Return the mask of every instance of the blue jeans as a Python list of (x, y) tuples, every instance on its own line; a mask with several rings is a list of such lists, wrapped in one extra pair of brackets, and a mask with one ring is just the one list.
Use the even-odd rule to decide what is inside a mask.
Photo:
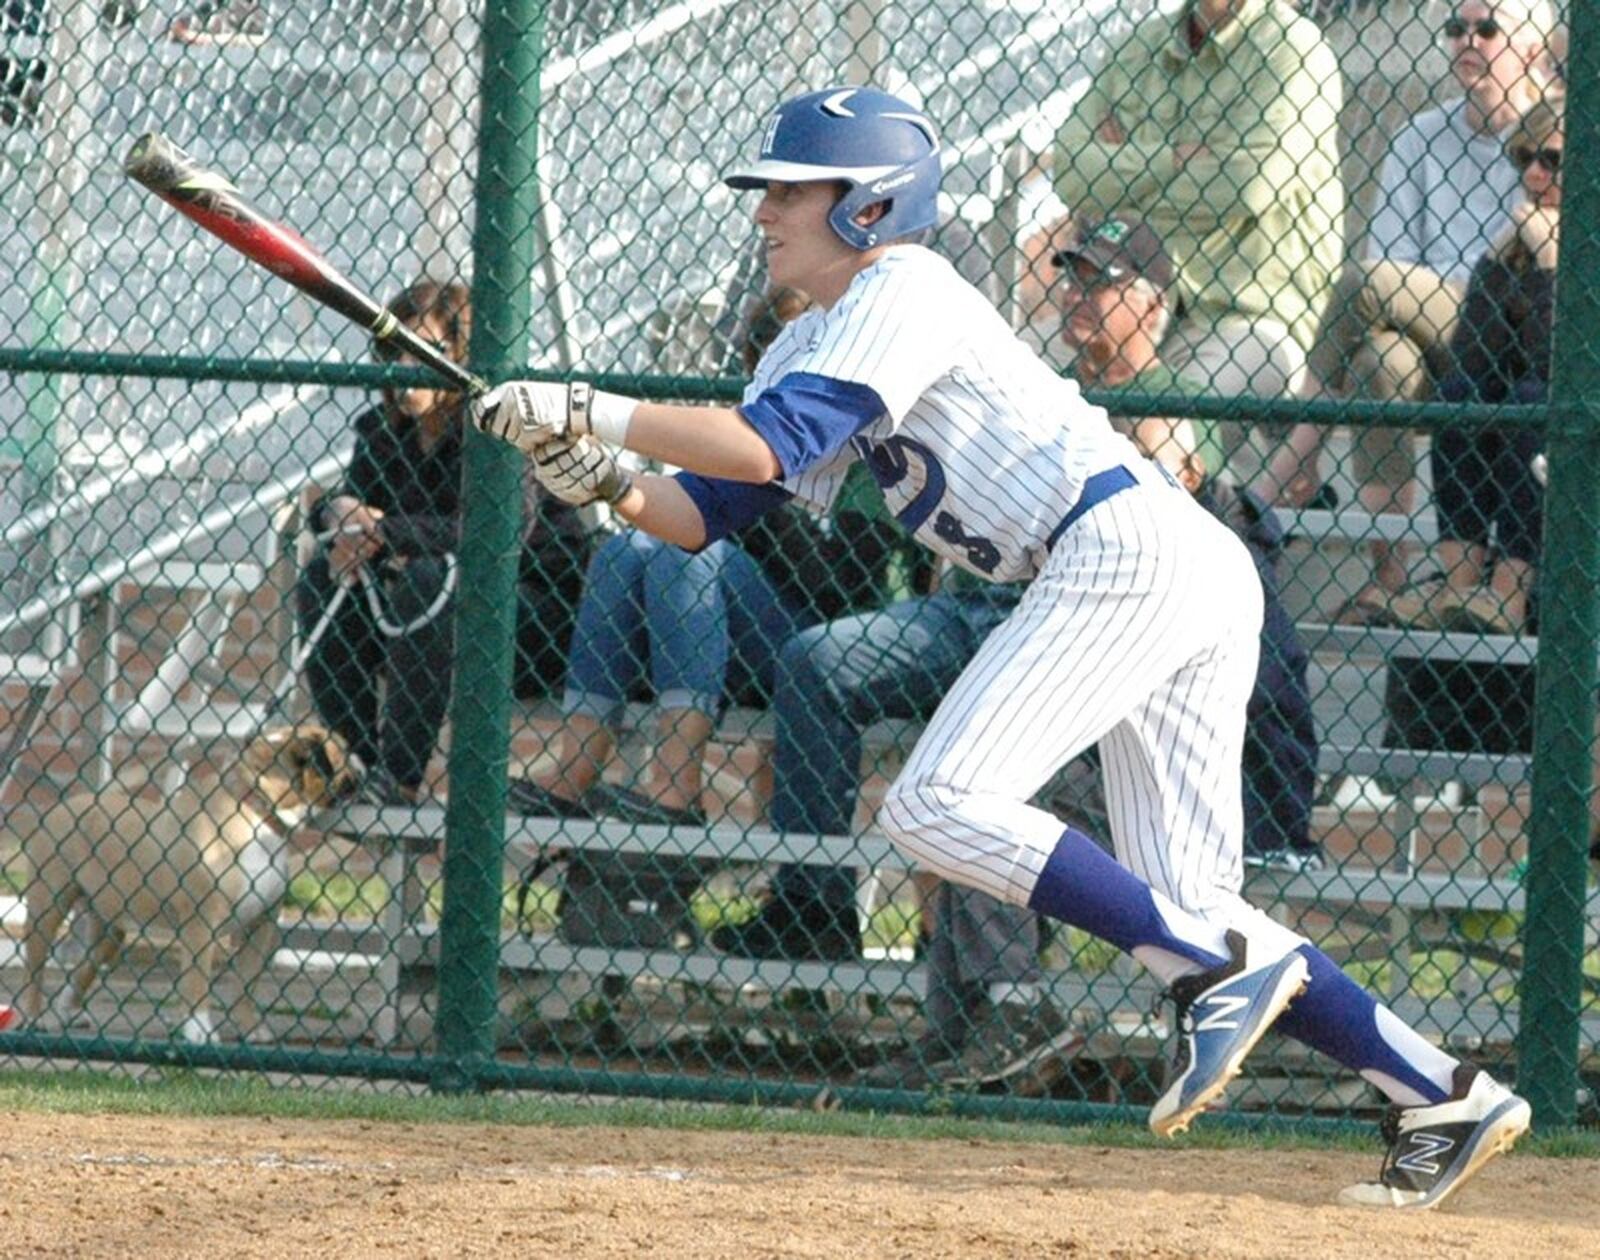
[(757, 563), (730, 541), (719, 541), (693, 554), (632, 529), (605, 541), (590, 564), (569, 653), (563, 709), (616, 725), (628, 698), (647, 682), (660, 709), (691, 709), (716, 715), (729, 698), (764, 703), (779, 648), (803, 624), (799, 616), (779, 598), (773, 585)]
[[(779, 657), (772, 702), (776, 725), (775, 790), (770, 816), (777, 830), (848, 836), (860, 780), (861, 730), (882, 718), (927, 718), (991, 631), (1011, 614), (1022, 588), (999, 586), (904, 601), (874, 612), (844, 618), (800, 632), (785, 645)], [(855, 904), (852, 873), (832, 867), (785, 866), (774, 879), (773, 894), (795, 906), (818, 899), (838, 909)]]

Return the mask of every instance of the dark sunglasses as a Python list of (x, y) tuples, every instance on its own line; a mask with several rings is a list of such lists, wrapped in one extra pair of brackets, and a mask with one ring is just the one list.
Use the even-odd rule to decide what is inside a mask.
[(1130, 277), (1131, 273), (1126, 267), (1110, 264), (1100, 267), (1065, 253), (1058, 253), (1052, 259), (1052, 264), (1061, 271), (1060, 281), (1065, 287), (1087, 292), (1120, 285)]
[(1521, 148), (1512, 153), (1512, 160), (1519, 171), (1525, 171), (1536, 162), (1553, 176), (1561, 171), (1562, 149), (1543, 147), (1536, 150)]
[(1443, 32), (1447, 38), (1460, 40), (1466, 38), (1469, 32), (1484, 40), (1490, 40), (1501, 34), (1503, 29), (1493, 17), (1482, 18), (1473, 23), (1459, 17), (1450, 17), (1443, 23)]

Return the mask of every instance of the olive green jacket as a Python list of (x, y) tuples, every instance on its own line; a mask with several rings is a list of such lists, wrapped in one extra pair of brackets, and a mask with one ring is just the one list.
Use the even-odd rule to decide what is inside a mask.
[[(1118, 210), (1144, 219), (1160, 234), (1178, 269), (1185, 313), (1212, 320), (1227, 315), (1280, 320), (1304, 349), (1312, 344), (1329, 284), (1342, 260), (1344, 199), (1337, 154), (1337, 121), (1343, 95), (1339, 67), (1316, 25), (1279, 0), (1241, 0), (1236, 16), (1191, 53), (1186, 32), (1187, 12), (1148, 18), (1116, 44), (1059, 133), (1053, 171), (1058, 193), (1080, 221)], [(1095, 132), (1107, 115), (1115, 116), (1128, 139), (1124, 144), (1102, 141)], [(1209, 151), (1180, 165), (1173, 148), (1182, 143), (1203, 143)]]

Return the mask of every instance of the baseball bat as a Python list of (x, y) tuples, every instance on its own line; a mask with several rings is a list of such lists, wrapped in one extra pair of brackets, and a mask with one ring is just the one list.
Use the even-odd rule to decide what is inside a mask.
[(307, 295), (367, 330), (376, 342), (390, 343), (472, 394), (484, 392), (488, 384), (419, 336), (332, 266), (315, 248), (288, 227), (273, 221), (248, 202), (230, 181), (198, 162), (160, 133), (147, 133), (137, 140), (124, 162), (125, 173), (232, 248), (288, 281)]

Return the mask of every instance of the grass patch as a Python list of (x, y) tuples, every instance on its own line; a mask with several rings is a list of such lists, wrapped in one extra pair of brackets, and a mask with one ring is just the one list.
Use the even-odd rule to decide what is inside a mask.
[(359, 879), (340, 871), (323, 874), (305, 870), (291, 881), (285, 900), (287, 906), (298, 908), (310, 919), (333, 920), (347, 917), (365, 919), (376, 918), (387, 904), (390, 893), (385, 881), (374, 875)]
[[(866, 1113), (820, 1113), (747, 1107), (621, 1100), (588, 1101), (514, 1095), (443, 1097), (376, 1092), (356, 1087), (286, 1088), (251, 1080), (172, 1070), (133, 1076), (90, 1070), (52, 1072), (14, 1070), (0, 1073), (0, 1110), (68, 1115), (115, 1114), (146, 1116), (252, 1116), (285, 1119), (348, 1120), (409, 1124), (494, 1124), (560, 1128), (604, 1126), (683, 1131), (742, 1132), (923, 1141), (987, 1141), (1057, 1146), (1273, 1150), (1379, 1150), (1375, 1132), (1362, 1130), (1310, 1135), (1266, 1127), (1252, 1132), (1214, 1126), (1170, 1143), (1156, 1138), (1142, 1127), (1125, 1124), (1063, 1126), (1020, 1122)], [(1566, 1158), (1600, 1159), (1600, 1131), (1578, 1130), (1525, 1139), (1519, 1152)]]

